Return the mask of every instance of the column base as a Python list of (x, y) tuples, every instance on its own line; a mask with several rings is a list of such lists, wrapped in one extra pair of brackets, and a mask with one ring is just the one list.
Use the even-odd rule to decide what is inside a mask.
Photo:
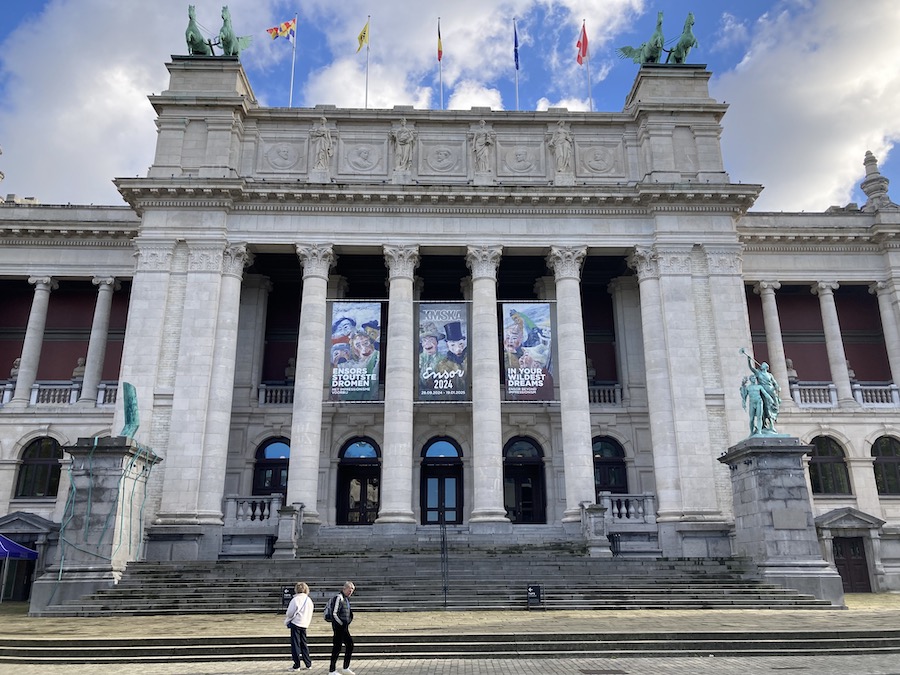
[(474, 509), (469, 518), (469, 524), (477, 523), (494, 522), (508, 523), (510, 522), (505, 509), (500, 509), (484, 508), (482, 509)]
[(410, 511), (381, 511), (375, 521), (375, 524), (409, 524), (416, 525), (416, 521), (412, 512)]

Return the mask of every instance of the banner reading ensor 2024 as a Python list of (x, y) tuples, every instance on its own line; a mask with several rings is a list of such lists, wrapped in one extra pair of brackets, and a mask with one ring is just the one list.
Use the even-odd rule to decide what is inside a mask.
[(465, 400), (468, 395), (468, 323), (465, 303), (421, 303), (419, 307), (418, 320), (419, 352), (418, 363), (418, 400)]

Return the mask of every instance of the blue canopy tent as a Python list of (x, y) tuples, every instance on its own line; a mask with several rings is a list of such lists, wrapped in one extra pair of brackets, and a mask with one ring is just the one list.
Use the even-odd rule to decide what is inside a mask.
[(2, 602), (7, 579), (8, 563), (10, 559), (36, 560), (38, 556), (38, 552), (21, 545), (0, 534), (0, 556), (3, 560), (2, 579), (0, 582), (0, 602)]

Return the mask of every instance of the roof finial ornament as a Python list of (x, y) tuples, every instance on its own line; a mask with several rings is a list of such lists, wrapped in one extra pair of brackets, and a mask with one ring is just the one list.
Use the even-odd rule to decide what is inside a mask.
[(863, 162), (866, 169), (866, 177), (859, 186), (868, 198), (862, 210), (870, 212), (887, 209), (894, 210), (900, 208), (890, 200), (888, 193), (889, 180), (882, 175), (878, 169), (877, 159), (871, 151), (867, 151)]

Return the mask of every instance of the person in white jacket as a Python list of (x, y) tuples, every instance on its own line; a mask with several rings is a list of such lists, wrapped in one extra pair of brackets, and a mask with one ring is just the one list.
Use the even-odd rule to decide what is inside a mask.
[(291, 630), (291, 651), (293, 662), (293, 669), (298, 670), (302, 666), (309, 670), (312, 664), (310, 656), (307, 635), (307, 629), (310, 625), (314, 610), (314, 605), (309, 595), (309, 586), (303, 582), (297, 582), (294, 588), (295, 594), (291, 600), (286, 611), (285, 624)]

